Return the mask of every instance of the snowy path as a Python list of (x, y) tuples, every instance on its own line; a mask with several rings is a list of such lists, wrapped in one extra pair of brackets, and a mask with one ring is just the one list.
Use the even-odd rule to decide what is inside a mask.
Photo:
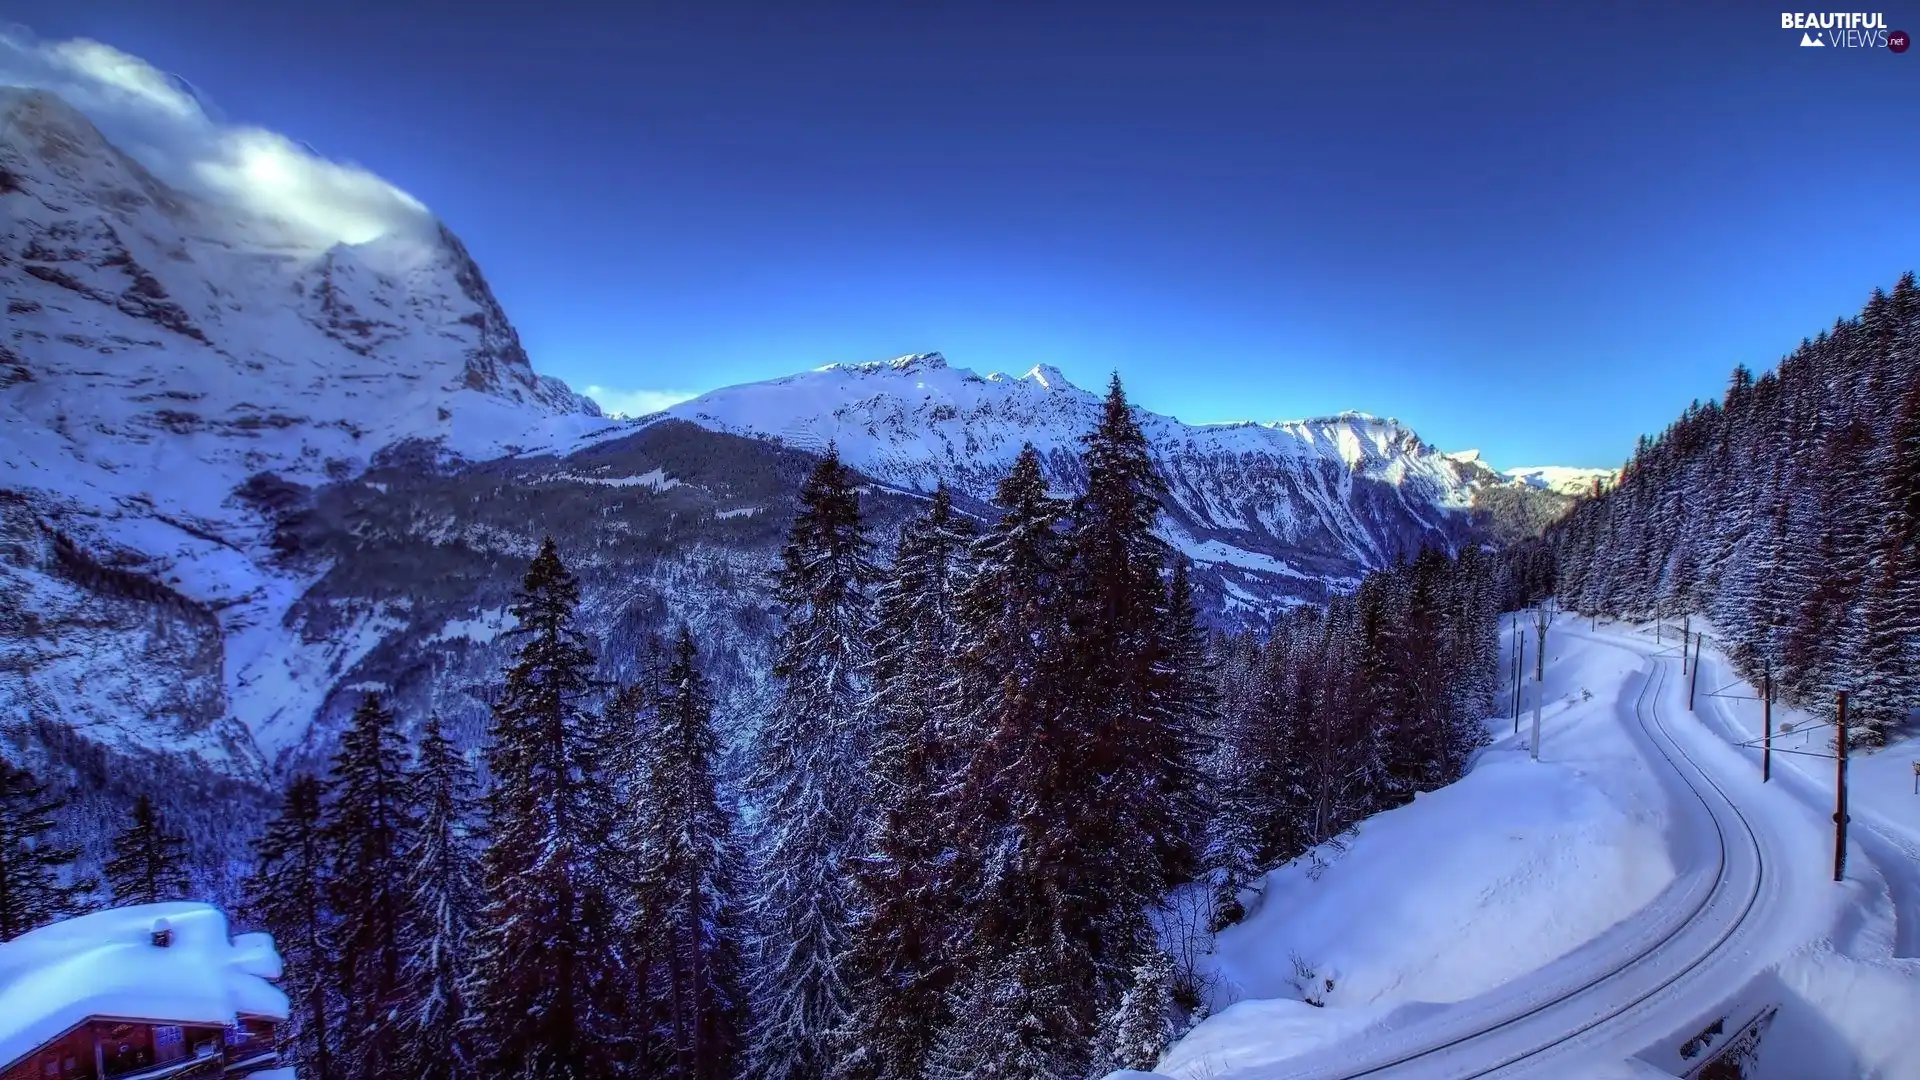
[[(1903, 830), (1856, 829), (1847, 884), (1832, 883), (1831, 795), (1810, 776), (1790, 771), (1766, 786), (1722, 700), (1701, 696), (1692, 715), (1677, 650), (1627, 627), (1568, 620), (1550, 632), (1549, 703), (1540, 764), (1519, 762), (1510, 735), (1460, 787), (1488, 792), (1484, 770), (1572, 768), (1566, 775), (1591, 786), (1595, 760), (1625, 804), (1665, 798), (1658, 844), (1628, 843), (1630, 857), (1672, 860), (1672, 880), (1560, 955), (1536, 951), (1533, 969), (1452, 999), (1387, 988), (1316, 1010), (1258, 988), (1171, 1050), (1158, 1071), (1181, 1080), (1238, 1080), (1679, 1075), (1692, 1063), (1680, 1057), (1679, 1045), (1718, 1020), (1731, 1035), (1766, 1008), (1782, 1007), (1771, 1054), (1799, 1053), (1830, 1075), (1911, 1076), (1899, 1054), (1904, 1028), (1882, 1008), (1853, 1028), (1833, 1019), (1840, 1003), (1877, 995), (1897, 1014), (1920, 997), (1920, 963), (1907, 960), (1920, 927), (1920, 873)], [(1496, 892), (1511, 884), (1490, 867), (1481, 884), (1426, 876), (1415, 866), (1399, 884), (1410, 896), (1476, 888)], [(1588, 897), (1569, 894), (1589, 885), (1608, 886), (1607, 878), (1564, 872), (1528, 901), (1577, 906)], [(1606, 677), (1611, 709), (1551, 700), (1576, 684), (1554, 679), (1555, 664), (1577, 681)], [(1405, 825), (1383, 821), (1364, 829), (1350, 860), (1387, 859), (1388, 831)], [(1222, 938), (1222, 972), (1258, 960), (1259, 935)], [(1483, 962), (1488, 938), (1464, 946), (1441, 944), (1439, 964), (1463, 971)], [(1621, 753), (1596, 759), (1591, 747), (1599, 730), (1622, 745)], [(1543, 949), (1517, 926), (1512, 952)], [(1417, 804), (1391, 814), (1434, 816), (1447, 808)], [(1514, 917), (1515, 906), (1495, 900), (1483, 907), (1493, 917)], [(1724, 672), (1709, 652), (1702, 682)], [(1274, 911), (1271, 920), (1282, 925), (1295, 911)], [(1790, 1068), (1761, 1075), (1814, 1075)], [(1876, 1023), (1891, 1035), (1861, 1034)]]

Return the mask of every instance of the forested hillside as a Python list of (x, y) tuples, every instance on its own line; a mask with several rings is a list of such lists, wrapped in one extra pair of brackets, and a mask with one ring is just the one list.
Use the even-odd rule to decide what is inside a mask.
[[(1267, 639), (1206, 631), (1183, 560), (1154, 531), (1165, 487), (1117, 379), (1081, 449), (1087, 487), (1070, 500), (1053, 494), (1030, 447), (998, 484), (992, 520), (962, 515), (942, 487), (882, 551), (874, 512), (888, 513), (830, 448), (806, 479), (770, 591), (780, 619), (769, 706), (748, 739), (744, 776), (723, 776), (708, 657), (690, 627), (640, 643), (585, 632), (582, 583), (551, 540), (542, 545), (508, 605), (510, 658), (491, 686), (483, 770), (456, 749), (436, 712), (365, 690), (323, 773), (293, 776), (255, 848), (240, 916), (273, 933), (288, 961), (288, 1055), (317, 1080), (480, 1075), (845, 1077), (882, 1080), (1064, 1076), (1151, 1064), (1203, 1005), (1189, 944), (1167, 931), (1169, 897), (1198, 898), (1216, 928), (1237, 920), (1260, 874), (1338, 840), (1363, 818), (1457, 779), (1480, 743), (1496, 689), (1498, 604), (1491, 558), (1429, 551), (1366, 577), (1354, 595), (1286, 615)], [(121, 827), (105, 887), (73, 872), (78, 851), (48, 842), (72, 809), (27, 771), (0, 776), (0, 940), (97, 904), (192, 895), (175, 806), (141, 803)], [(603, 678), (607, 652), (637, 651), (624, 676)]]
[(1837, 322), (1758, 378), (1740, 366), (1721, 401), (1693, 404), (1658, 437), (1641, 439), (1615, 490), (1580, 504), (1537, 544), (1516, 553), (1524, 592), (1552, 593), (1579, 611), (1637, 617), (1705, 614), (1744, 673), (1757, 683), (1767, 670), (1789, 700), (1831, 713), (1837, 691), (1848, 690), (1855, 740), (1866, 745), (1882, 745), (1920, 702), (1920, 293), (1910, 272), (1888, 294), (1877, 289), (1859, 316)]

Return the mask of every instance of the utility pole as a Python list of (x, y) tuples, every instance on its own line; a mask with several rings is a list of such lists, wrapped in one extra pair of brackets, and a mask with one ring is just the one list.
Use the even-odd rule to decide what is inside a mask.
[(1553, 620), (1554, 610), (1552, 598), (1550, 597), (1537, 607), (1535, 613), (1535, 624), (1537, 633), (1536, 648), (1536, 690), (1534, 702), (1530, 751), (1533, 760), (1539, 760), (1541, 716), (1544, 697), (1544, 660), (1547, 629)]
[[(1689, 659), (1687, 647), (1690, 636), (1690, 615), (1685, 617), (1683, 621), (1682, 647), (1683, 675), (1691, 670), (1689, 666)], [(1691, 663), (1697, 667), (1698, 655), (1697, 650), (1691, 658)]]
[(1847, 789), (1848, 733), (1847, 714), (1848, 692), (1843, 690), (1837, 693), (1836, 744), (1836, 788), (1834, 881), (1841, 882), (1844, 877), (1848, 815), (1847, 810)]
[(1524, 668), (1524, 633), (1516, 617), (1513, 628), (1513, 662), (1511, 666), (1513, 734), (1518, 735), (1521, 709), (1522, 679)]
[[(1693, 711), (1699, 671), (1699, 651), (1703, 644), (1704, 633), (1702, 631), (1695, 643), (1694, 659), (1689, 690), (1689, 710)], [(1685, 646), (1685, 642), (1683, 638), (1683, 653)]]
[(1771, 746), (1773, 729), (1771, 715), (1770, 660), (1763, 671), (1763, 691), (1762, 695), (1763, 705), (1763, 783), (1769, 782), (1771, 769)]

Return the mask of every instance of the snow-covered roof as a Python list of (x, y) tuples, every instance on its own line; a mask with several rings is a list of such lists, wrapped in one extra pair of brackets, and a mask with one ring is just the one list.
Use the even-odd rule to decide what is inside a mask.
[[(205, 904), (177, 902), (112, 909), (53, 924), (0, 944), (0, 1070), (91, 1017), (106, 1017), (178, 1024), (228, 1025), (242, 1015), (284, 1020), (288, 1011), (288, 998), (268, 980), (279, 978), (282, 964), (269, 935), (259, 933), (230, 937), (225, 914)], [(170, 945), (154, 945), (155, 929), (171, 929)]]

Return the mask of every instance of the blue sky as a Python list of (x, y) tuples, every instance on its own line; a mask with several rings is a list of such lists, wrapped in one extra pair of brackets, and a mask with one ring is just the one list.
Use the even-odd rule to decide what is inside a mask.
[[(1734, 363), (1763, 367), (1920, 261), (1920, 51), (1801, 49), (1774, 9), (1751, 4), (1433, 5), (800, 5), (395, 3), (264, 4), (227, 0), (11, 0), (3, 13), (48, 40), (93, 37), (185, 78), (230, 121), (271, 128), (385, 177), (445, 218), (479, 259), (542, 371), (625, 394), (699, 390), (828, 363), (935, 349), (982, 371), (1052, 363), (1089, 387), (1117, 368), (1140, 404), (1190, 421), (1284, 418), (1353, 408), (1398, 417), (1444, 448), (1480, 447), (1496, 464), (1613, 464), (1695, 398), (1717, 394)], [(1885, 14), (1891, 28), (1920, 29), (1919, 4)]]

